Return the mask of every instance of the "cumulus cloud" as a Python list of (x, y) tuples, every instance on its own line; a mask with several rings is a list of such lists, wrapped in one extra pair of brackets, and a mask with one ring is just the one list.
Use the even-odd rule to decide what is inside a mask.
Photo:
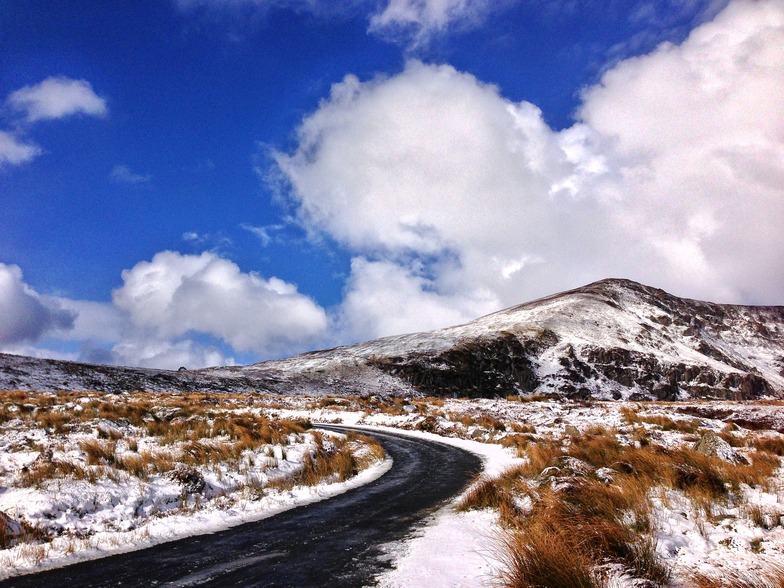
[(784, 95), (784, 52), (784, 6), (780, 2), (732, 2), (713, 21), (696, 28), (681, 45), (664, 44), (651, 54), (622, 62), (603, 76), (601, 83), (587, 90), (579, 117), (613, 146), (608, 152), (621, 176), (617, 189), (626, 195), (618, 221), (638, 229), (640, 237), (653, 245), (661, 263), (669, 270), (663, 277), (684, 288), (737, 301), (768, 302), (784, 287), (784, 240), (780, 229), (784, 213), (784, 104), (775, 97)]
[(191, 339), (184, 339), (175, 341), (142, 337), (143, 338), (124, 339), (120, 341), (109, 350), (97, 347), (88, 347), (82, 350), (81, 360), (93, 363), (100, 363), (162, 369), (176, 369), (181, 366), (190, 369), (197, 369), (202, 367), (231, 365), (235, 363), (233, 358), (225, 356), (222, 352), (213, 346), (199, 344)]
[[(300, 126), (296, 151), (274, 155), (303, 226), (339, 241), (355, 258), (343, 308), (343, 320), (370, 333), (421, 329), (428, 319), (448, 325), (456, 317), (440, 311), (461, 300), (461, 313), (479, 315), (493, 301), (505, 306), (608, 276), (624, 276), (664, 287), (679, 294), (731, 302), (772, 302), (784, 288), (784, 174), (784, 77), (784, 4), (736, 0), (712, 21), (697, 27), (681, 45), (664, 44), (648, 55), (622, 61), (605, 73), (599, 84), (585, 90), (577, 124), (559, 133), (548, 127), (535, 104), (508, 101), (499, 90), (451, 67), (410, 62), (399, 75), (363, 81), (348, 75)], [(411, 310), (389, 317), (396, 291), (406, 291)]]
[(127, 329), (127, 319), (124, 314), (110, 303), (84, 300), (77, 300), (61, 297), (51, 298), (62, 310), (71, 314), (74, 318), (72, 326), (69, 330), (58, 334), (58, 338), (67, 341), (88, 341), (94, 343), (110, 344), (119, 340)]
[[(84, 361), (95, 363), (174, 369), (180, 366), (191, 368), (234, 364), (233, 351), (246, 352), (265, 357), (303, 351), (308, 344), (325, 340), (328, 321), (325, 311), (312, 300), (297, 291), (296, 287), (274, 277), (265, 279), (254, 273), (244, 273), (233, 263), (212, 252), (191, 256), (165, 250), (155, 255), (151, 261), (140, 262), (122, 274), (124, 284), (114, 291), (112, 303), (41, 296), (24, 283), (18, 266), (0, 264), (0, 350), (11, 353)], [(69, 352), (41, 348), (36, 344), (45, 335)], [(80, 353), (71, 352), (74, 341), (82, 344)]]
[(19, 165), (27, 162), (33, 159), (41, 153), (40, 148), (34, 144), (21, 142), (20, 140), (10, 133), (0, 130), (0, 168), (5, 164), (12, 165)]
[(344, 330), (338, 335), (345, 340), (364, 340), (416, 330), (428, 330), (448, 325), (461, 324), (479, 316), (498, 309), (499, 300), (491, 292), (479, 288), (473, 289), (467, 288), (450, 293), (436, 292), (433, 281), (415, 271), (387, 261), (372, 261), (360, 257), (352, 259), (352, 269), (345, 298), (340, 308), (336, 323)]
[[(299, 128), (299, 149), (291, 155), (276, 154), (277, 164), (288, 179), (301, 222), (312, 230), (326, 233), (358, 256), (382, 262), (381, 267), (358, 262), (353, 265), (342, 316), (346, 322), (366, 325), (363, 331), (374, 335), (378, 330), (368, 325), (369, 317), (381, 317), (404, 280), (410, 310), (394, 319), (398, 330), (419, 330), (426, 324), (448, 324), (456, 315), (432, 310), (437, 303), (445, 309), (460, 299), (460, 316), (466, 318), (521, 301), (538, 288), (557, 288), (569, 283), (566, 274), (602, 277), (592, 260), (606, 258), (616, 243), (601, 229), (607, 223), (604, 203), (576, 195), (590, 178), (607, 174), (604, 159), (586, 147), (591, 132), (581, 127), (559, 135), (547, 127), (538, 108), (527, 102), (513, 103), (503, 98), (497, 89), (449, 66), (432, 66), (412, 61), (400, 75), (362, 83), (351, 75), (333, 88), (330, 98)], [(369, 297), (369, 282), (387, 290)], [(382, 267), (393, 280), (375, 280)], [(388, 264), (397, 264), (399, 271), (392, 271)]]
[(295, 286), (274, 277), (265, 279), (254, 273), (243, 273), (236, 264), (209, 252), (198, 255), (184, 255), (174, 252), (166, 251), (156, 254), (150, 262), (142, 262), (122, 273), (124, 285), (113, 292), (113, 301), (116, 307), (127, 313), (135, 327), (152, 330), (161, 340), (170, 340), (192, 332), (205, 333), (221, 339), (237, 350), (254, 352), (266, 355), (280, 354), (323, 335), (327, 325), (326, 313), (313, 300), (298, 292)]
[(0, 344), (4, 348), (9, 345), (34, 342), (50, 331), (71, 329), (74, 323), (75, 314), (58, 306), (54, 301), (45, 299), (24, 283), (21, 269), (17, 266), (0, 263)]
[(28, 122), (56, 119), (77, 114), (83, 114), (91, 116), (105, 116), (108, 112), (106, 101), (94, 92), (90, 83), (84, 80), (76, 80), (64, 77), (50, 77), (36, 85), (23, 87), (13, 92), (7, 99), (8, 104), (14, 109), (23, 113)]

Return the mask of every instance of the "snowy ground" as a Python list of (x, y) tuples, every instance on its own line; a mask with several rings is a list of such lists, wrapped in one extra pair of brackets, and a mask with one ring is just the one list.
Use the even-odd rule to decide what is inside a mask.
[[(457, 445), (484, 457), (486, 476), (497, 476), (526, 459), (525, 453), (501, 446), (519, 436), (536, 439), (558, 439), (600, 425), (614, 431), (618, 438), (631, 443), (642, 428), (651, 442), (664, 447), (692, 446), (705, 431), (732, 435), (747, 442), (735, 448), (738, 454), (752, 456), (751, 440), (762, 440), (779, 449), (784, 441), (784, 406), (778, 403), (695, 402), (691, 403), (523, 402), (504, 400), (398, 400), (377, 398), (230, 397), (231, 411), (247, 411), (275, 422), (305, 419), (319, 423), (338, 423), (373, 428), (388, 428)], [(15, 490), (9, 480), (22, 465), (33, 462), (42, 452), (42, 431), (33, 427), (22, 430), (11, 409), (5, 420), (0, 419), (0, 510), (16, 520), (46, 517), (70, 529), (80, 529), (75, 519), (83, 520), (82, 537), (67, 533), (46, 545), (22, 544), (0, 551), (1, 569), (40, 569), (72, 560), (150, 545), (187, 534), (203, 532), (270, 515), (303, 502), (322, 499), (383, 474), (388, 464), (377, 464), (348, 482), (257, 493), (246, 487), (232, 497), (214, 497), (215, 506), (197, 504), (193, 496), (182, 502), (182, 489), (170, 480), (154, 479), (147, 486), (161, 485), (152, 492), (160, 505), (171, 494), (172, 514), (151, 516), (145, 524), (126, 530), (130, 505), (143, 493), (130, 487), (120, 497), (96, 484), (97, 503), (114, 506), (95, 510), (93, 518), (78, 517), (56, 505), (70, 494), (85, 494), (72, 480), (33, 490)], [(774, 479), (755, 488), (744, 487), (741, 495), (708, 516), (699, 516), (681, 492), (669, 490), (655, 497), (657, 553), (673, 569), (672, 586), (687, 586), (691, 572), (731, 576), (734, 570), (757, 570), (784, 559), (784, 477), (779, 469)], [(385, 547), (395, 567), (378, 581), (385, 588), (427, 585), (432, 588), (459, 586), (492, 586), (503, 567), (502, 529), (496, 512), (489, 509), (458, 513), (451, 506), (444, 508), (406, 542)], [(298, 467), (311, 441), (306, 433), (284, 448), (258, 450), (261, 460), (245, 459), (243, 476), (264, 474), (269, 479)], [(206, 469), (205, 478), (212, 488), (232, 479), (228, 471)], [(81, 434), (96, 435), (94, 424)], [(140, 436), (138, 452), (145, 440)]]
[[(208, 411), (184, 411), (168, 403), (164, 396), (144, 397), (149, 410), (134, 425), (117, 406), (128, 401), (128, 397), (94, 394), (71, 395), (59, 401), (55, 395), (17, 394), (17, 399), (4, 401), (0, 431), (0, 547), (0, 578), (145, 547), (185, 536), (212, 532), (328, 498), (378, 478), (392, 466), (389, 459), (380, 459), (363, 440), (314, 428), (306, 430), (296, 421), (272, 421), (241, 399), (219, 408), (210, 403)], [(339, 455), (341, 451), (350, 452), (360, 473), (345, 480), (337, 471), (310, 481), (296, 478), (307, 462)], [(266, 433), (247, 439), (230, 437), (232, 432), (243, 434), (266, 428)], [(198, 436), (196, 422), (210, 423)]]
[[(409, 429), (412, 433), (460, 446), (485, 457), (485, 476), (495, 476), (525, 460), (497, 444), (519, 432), (538, 438), (561, 438), (599, 425), (618, 432), (619, 438), (629, 437), (635, 428), (644, 428), (651, 442), (664, 447), (692, 447), (705, 431), (722, 432), (733, 428), (736, 438), (770, 440), (780, 451), (784, 446), (784, 406), (781, 402), (737, 403), (732, 402), (628, 403), (609, 402), (575, 403), (447, 399), (428, 403), (416, 400), (388, 407), (363, 406), (355, 400), (316, 401), (291, 398), (290, 408), (278, 411), (281, 416), (308, 414), (319, 421)], [(784, 473), (780, 468), (768, 483), (755, 489), (744, 485), (742, 494), (723, 506), (716, 505), (711, 516), (703, 516), (680, 492), (670, 491), (654, 500), (655, 510), (657, 553), (673, 570), (671, 586), (691, 586), (690, 577), (693, 572), (728, 578), (744, 574), (759, 579), (763, 570), (780, 570), (784, 555)], [(502, 530), (495, 512), (488, 510), (460, 513), (447, 507), (411, 540), (392, 549), (396, 568), (380, 579), (382, 587), (433, 586), (493, 586), (503, 566)], [(635, 412), (640, 421), (630, 425), (627, 411)], [(736, 452), (751, 456), (752, 450), (740, 447)], [(635, 585), (616, 577), (617, 585)]]

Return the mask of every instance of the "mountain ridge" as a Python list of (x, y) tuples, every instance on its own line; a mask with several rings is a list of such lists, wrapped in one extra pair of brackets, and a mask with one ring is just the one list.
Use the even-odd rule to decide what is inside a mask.
[[(91, 377), (85, 364), (63, 365), (61, 371), (84, 372), (82, 376), (54, 378), (60, 387), (89, 384), (125, 389), (171, 389), (308, 394), (374, 394), (490, 397), (541, 394), (574, 398), (675, 400), (689, 398), (751, 399), (766, 396), (784, 397), (784, 306), (727, 305), (679, 297), (627, 279), (612, 278), (503, 309), (461, 325), (431, 331), (392, 336), (244, 366), (211, 368), (181, 372), (97, 366)], [(27, 384), (22, 370), (0, 354), (0, 388)], [(50, 372), (57, 372), (57, 363), (47, 359)]]
[(660, 289), (618, 278), (608, 279), (497, 311), (461, 325), (432, 331), (389, 337), (241, 367), (216, 370), (226, 375), (236, 371), (270, 377), (289, 392), (305, 386), (325, 392), (360, 393), (380, 392), (487, 396), (513, 394), (562, 394), (573, 397), (678, 399), (687, 397), (748, 398), (781, 394), (784, 390), (784, 307), (728, 305), (677, 297)]

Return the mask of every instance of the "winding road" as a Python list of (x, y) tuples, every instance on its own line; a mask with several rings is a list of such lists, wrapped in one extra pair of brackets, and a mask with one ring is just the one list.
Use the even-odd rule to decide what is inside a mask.
[[(455, 447), (398, 434), (362, 430), (377, 438), (394, 461), (391, 470), (375, 481), (331, 499), (294, 509), (268, 519), (241, 525), (214, 534), (195, 536), (128, 553), (80, 563), (40, 573), (12, 578), (0, 582), (0, 588), (54, 586), (81, 587), (136, 586), (189, 586), (360, 587), (374, 584), (372, 579), (391, 565), (384, 557), (381, 545), (406, 538), (412, 528), (462, 489), (473, 475), (481, 470), (481, 461), (477, 456)], [(346, 430), (342, 427), (324, 426), (334, 430)]]

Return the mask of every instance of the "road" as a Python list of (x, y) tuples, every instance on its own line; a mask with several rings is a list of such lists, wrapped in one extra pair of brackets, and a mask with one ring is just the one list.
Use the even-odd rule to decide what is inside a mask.
[(390, 471), (376, 481), (328, 500), (297, 508), (265, 520), (241, 525), (213, 534), (191, 537), (128, 553), (80, 563), (40, 573), (13, 578), (0, 582), (0, 588), (54, 586), (81, 587), (136, 586), (222, 586), (318, 587), (343, 588), (373, 585), (373, 577), (391, 566), (383, 557), (382, 544), (404, 539), (415, 526), (460, 491), (482, 466), (479, 457), (455, 447), (390, 433), (373, 431), (372, 435), (377, 438), (395, 461)]

